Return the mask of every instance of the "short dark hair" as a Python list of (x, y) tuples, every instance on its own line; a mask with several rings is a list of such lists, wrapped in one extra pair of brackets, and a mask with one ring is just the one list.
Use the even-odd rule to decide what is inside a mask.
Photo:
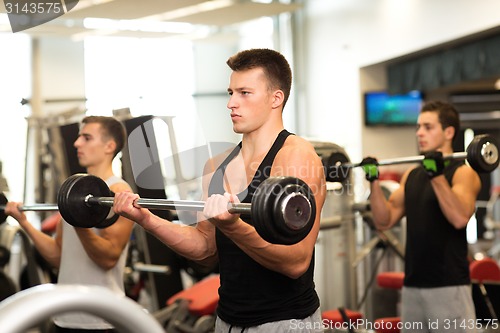
[(421, 109), (421, 113), (424, 112), (438, 112), (438, 118), (441, 124), (443, 129), (452, 126), (455, 130), (453, 140), (456, 136), (460, 129), (460, 122), (458, 113), (455, 107), (451, 104), (446, 102), (438, 101), (429, 101), (424, 104)]
[(290, 66), (285, 57), (279, 52), (269, 49), (249, 49), (237, 53), (229, 58), (226, 63), (234, 71), (242, 71), (257, 68), (262, 68), (270, 84), (269, 89), (281, 89), (284, 93), (284, 98), (283, 107), (284, 107), (290, 94), (292, 81), (292, 74)]
[(113, 139), (116, 144), (116, 148), (114, 153), (114, 157), (124, 148), (125, 142), (127, 136), (125, 128), (121, 122), (116, 119), (112, 117), (102, 116), (87, 116), (81, 121), (83, 125), (84, 124), (97, 123), (101, 125), (103, 137)]

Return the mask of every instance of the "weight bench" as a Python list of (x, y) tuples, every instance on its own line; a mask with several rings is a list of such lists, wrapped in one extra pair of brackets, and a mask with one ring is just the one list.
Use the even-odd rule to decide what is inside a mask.
[(220, 278), (218, 274), (212, 275), (196, 283), (191, 287), (181, 291), (175, 294), (167, 300), (166, 307), (154, 313), (153, 315), (169, 333), (204, 333), (213, 331), (216, 317), (215, 314), (219, 298), (218, 291), (220, 284)]
[[(401, 290), (403, 286), (404, 278), (404, 272), (382, 272), (377, 275), (377, 283), (380, 287), (384, 288)], [(378, 333), (398, 333), (400, 330), (396, 327), (401, 320), (402, 319), (398, 316), (394, 317), (385, 317), (376, 319), (375, 322), (377, 328), (376, 331)]]
[(354, 333), (352, 326), (358, 326), (350, 324), (356, 324), (358, 320), (362, 319), (363, 317), (362, 313), (341, 307), (337, 309), (327, 310), (322, 312), (323, 324), (327, 326), (329, 329), (325, 331), (329, 332), (332, 331), (336, 332), (340, 330), (332, 330), (339, 324), (345, 323), (349, 324), (347, 327), (347, 332)]
[(499, 319), (500, 313), (500, 281), (484, 281), (483, 283), (490, 300), (494, 313), (497, 317), (492, 319)]
[(472, 295), (476, 311), (476, 317), (480, 320), (489, 320), (493, 319), (498, 320), (500, 315), (500, 267), (494, 259), (486, 257), (487, 258), (471, 262), (470, 267), (470, 274), (472, 285)]

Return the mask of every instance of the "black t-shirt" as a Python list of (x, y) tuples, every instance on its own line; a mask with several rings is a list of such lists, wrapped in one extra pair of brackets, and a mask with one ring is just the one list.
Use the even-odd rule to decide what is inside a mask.
[[(446, 218), (440, 209), (438, 201), (428, 177), (423, 167), (418, 167), (410, 172), (405, 185), (405, 204), (407, 223), (407, 232), (405, 262), (405, 276), (404, 285), (411, 287), (429, 288), (470, 284), (469, 267), (467, 256), (467, 249), (466, 228), (456, 229)], [(456, 169), (465, 163), (462, 161), (453, 161), (444, 169), (444, 174), (450, 185)]]
[[(244, 327), (249, 327), (275, 321), (291, 319), (301, 319), (311, 315), (319, 306), (319, 299), (314, 287), (313, 277), (314, 265), (314, 254), (307, 272), (298, 279), (292, 279), (279, 273), (263, 267), (246, 254), (221, 232), (217, 229), (216, 237), (218, 252), (221, 285), (219, 289), (220, 298), (217, 311), (218, 316), (228, 324)], [(260, 165), (249, 187), (238, 195), (241, 202), (251, 203), (253, 195), (259, 184), (270, 176), (271, 167), (277, 153), (287, 138), (292, 133), (282, 130), (268, 153)], [(223, 176), (226, 167), (233, 158), (237, 156), (241, 148), (241, 142), (219, 167), (213, 177), (209, 186), (209, 195), (216, 193), (224, 194), (223, 181)], [(250, 215), (241, 215), (242, 220), (252, 225)]]

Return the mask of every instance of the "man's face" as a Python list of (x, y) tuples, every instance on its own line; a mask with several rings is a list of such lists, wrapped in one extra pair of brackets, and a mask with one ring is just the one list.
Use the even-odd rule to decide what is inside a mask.
[(84, 125), (80, 130), (79, 135), (74, 144), (74, 145), (77, 150), (77, 155), (80, 166), (88, 168), (104, 162), (106, 158), (112, 151), (110, 147), (110, 140), (106, 140), (102, 135), (101, 126), (99, 123), (89, 123)]
[(421, 113), (418, 118), (416, 135), (418, 140), (418, 146), (420, 153), (424, 153), (437, 150), (442, 149), (445, 142), (445, 134), (441, 124), (439, 120), (437, 112), (430, 111), (426, 111)]
[(257, 68), (248, 70), (232, 72), (228, 89), (230, 96), (227, 106), (231, 111), (231, 117), (233, 124), (233, 130), (237, 133), (246, 133), (257, 129), (265, 122), (273, 108), (273, 96), (268, 87), (268, 81), (261, 68)]

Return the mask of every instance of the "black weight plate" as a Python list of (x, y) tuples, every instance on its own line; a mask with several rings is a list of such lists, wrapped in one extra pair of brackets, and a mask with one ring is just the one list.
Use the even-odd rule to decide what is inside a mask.
[[(289, 207), (291, 207), (289, 203), (291, 196), (299, 190), (298, 186), (294, 183), (290, 183), (291, 178), (282, 178), (279, 182), (275, 182), (273, 187), (271, 190), (276, 193), (273, 198), (273, 201), (271, 205), (274, 217), (274, 221), (273, 226), (276, 231), (277, 237), (286, 237), (286, 240), (291, 244), (301, 240), (300, 231), (301, 228), (295, 223), (290, 223), (292, 219), (291, 218), (294, 213)], [(287, 209), (283, 209), (283, 206), (287, 206)], [(304, 221), (302, 225), (308, 221)]]
[(327, 159), (323, 159), (323, 164), (325, 168), (325, 172), (326, 180), (330, 182), (343, 182), (349, 178), (350, 174), (350, 168), (342, 167), (342, 164), (349, 163), (349, 160), (346, 155), (340, 152), (333, 152)]
[(291, 232), (295, 232), (304, 229), (308, 223), (312, 213), (312, 208), (310, 200), (302, 192), (302, 187), (296, 184), (287, 185), (279, 197), (277, 197), (275, 203), (276, 209), (274, 212), (277, 219), (279, 218), (283, 223), (281, 225)]
[(263, 239), (271, 243), (276, 244), (276, 232), (274, 228), (273, 217), (274, 217), (272, 205), (269, 204), (275, 201), (269, 197), (274, 195), (270, 189), (272, 188), (272, 184), (277, 181), (277, 177), (270, 177), (261, 183), (256, 190), (253, 196), (251, 206), (251, 214), (253, 225), (256, 229), (256, 230)]
[[(120, 216), (120, 215), (113, 213), (110, 215), (112, 216), (107, 217), (104, 221), (96, 225), (95, 227), (100, 229), (109, 227), (110, 226), (116, 222)], [(112, 213), (112, 209), (108, 210)]]
[(307, 184), (301, 180), (293, 177), (273, 177), (267, 179), (259, 186), (254, 195), (251, 209), (254, 226), (261, 237), (267, 241), (274, 244), (294, 244), (305, 238), (310, 231), (314, 223), (316, 208), (314, 198)]
[(110, 191), (106, 183), (101, 179), (95, 176), (82, 174), (75, 174), (67, 179), (63, 184), (58, 194), (58, 204), (60, 212), (65, 221), (72, 225), (77, 227), (90, 228), (94, 227), (103, 222), (107, 218), (110, 208), (96, 204), (87, 205), (86, 200), (87, 196), (100, 197), (110, 196)]
[(293, 244), (298, 242), (305, 238), (309, 233), (314, 223), (316, 213), (315, 200), (309, 187), (305, 182), (300, 179), (292, 177), (286, 177), (275, 184), (275, 192), (279, 187), (279, 194), (277, 194), (273, 206), (273, 210), (275, 217), (275, 221), (278, 222), (275, 227), (279, 230), (279, 235), (285, 237), (281, 239), (282, 243)]
[(487, 134), (484, 134), (475, 136), (469, 145), (467, 149), (467, 160), (470, 166), (475, 170), (480, 173), (489, 173), (493, 171), (497, 168), (499, 164), (498, 153), (498, 145), (495, 139), (491, 136)]
[[(100, 229), (109, 227), (110, 226), (116, 222), (120, 216), (120, 215), (114, 213), (113, 209), (111, 208), (110, 207), (108, 215), (104, 221), (95, 226), (95, 227)], [(109, 190), (109, 195), (106, 196), (114, 197), (114, 195), (115, 195), (113, 191)]]
[[(0, 223), (6, 222), (7, 216), (5, 213), (5, 209), (1, 208), (3, 209), (0, 209)], [(8, 202), (7, 198), (6, 197), (3, 193), (0, 193), (0, 204), (1, 206), (5, 206)]]
[(477, 135), (471, 142), (467, 148), (467, 160), (469, 164), (472, 168), (478, 172), (483, 172), (481, 171), (480, 162), (480, 158), (481, 158), (479, 154), (480, 149), (479, 146), (479, 141), (480, 139)]
[(59, 212), (64, 219), (64, 215), (66, 217), (70, 214), (67, 210), (67, 206), (65, 202), (65, 195), (63, 194), (68, 193), (66, 189), (68, 184), (71, 180), (73, 176), (71, 176), (65, 180), (61, 185), (58, 191), (57, 196), (57, 200), (58, 208)]
[(68, 221), (73, 220), (72, 215), (71, 208), (67, 200), (68, 196), (68, 189), (70, 185), (74, 182), (76, 178), (83, 176), (82, 174), (76, 174), (69, 177), (64, 181), (59, 190), (57, 197), (58, 208), (60, 213), (64, 220)]

